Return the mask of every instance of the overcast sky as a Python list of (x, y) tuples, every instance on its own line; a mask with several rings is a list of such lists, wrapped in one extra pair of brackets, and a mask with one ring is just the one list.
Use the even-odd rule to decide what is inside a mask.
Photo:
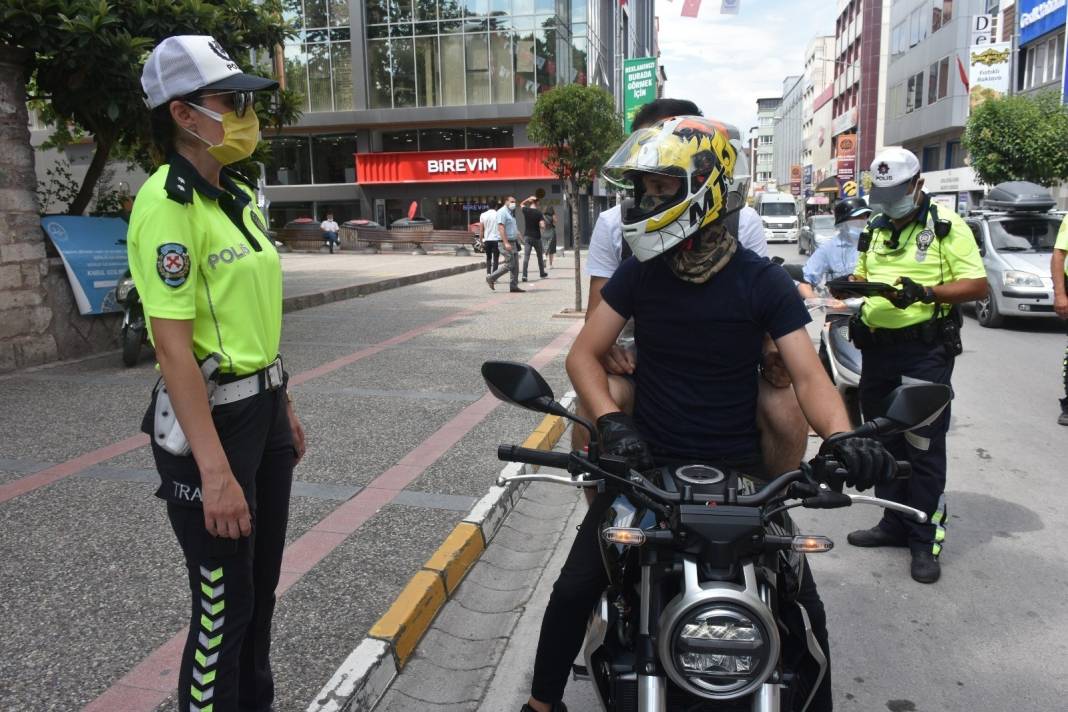
[(782, 82), (786, 75), (802, 73), (805, 47), (815, 35), (833, 35), (837, 3), (833, 0), (740, 0), (740, 15), (719, 15), (720, 0), (703, 0), (698, 18), (680, 17), (683, 0), (657, 0), (656, 8), (660, 21), (661, 62), (667, 74), (665, 97), (691, 99), (708, 115), (736, 124), (744, 138), (756, 122), (756, 98), (781, 96)]

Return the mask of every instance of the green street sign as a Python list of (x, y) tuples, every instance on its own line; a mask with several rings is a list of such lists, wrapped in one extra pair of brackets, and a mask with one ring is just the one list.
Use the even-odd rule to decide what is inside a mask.
[(623, 91), (624, 129), (628, 132), (632, 130), (633, 119), (638, 109), (643, 105), (656, 99), (657, 89), (657, 59), (653, 57), (627, 59), (623, 61)]

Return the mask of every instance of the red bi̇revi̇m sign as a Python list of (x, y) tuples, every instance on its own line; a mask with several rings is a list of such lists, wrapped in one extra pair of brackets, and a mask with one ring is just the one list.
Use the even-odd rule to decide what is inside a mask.
[(543, 164), (548, 154), (546, 149), (539, 147), (480, 149), (473, 150), (356, 154), (356, 167), (359, 184), (378, 184), (515, 180), (543, 180), (556, 178)]

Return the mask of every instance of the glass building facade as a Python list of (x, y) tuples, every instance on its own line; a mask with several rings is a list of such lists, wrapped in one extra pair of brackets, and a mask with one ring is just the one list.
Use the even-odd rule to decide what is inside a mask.
[[(468, 217), (463, 214), (492, 201), (495, 194), (540, 190), (559, 199), (559, 185), (512, 182), (495, 187), (491, 182), (385, 186), (361, 184), (355, 157), (361, 154), (450, 152), (458, 158), (476, 157), (487, 151), (533, 149), (525, 130), (538, 95), (564, 83), (598, 84), (618, 96), (618, 58), (655, 54), (655, 22), (651, 0), (632, 0), (622, 7), (617, 0), (284, 0), (284, 18), (298, 30), (275, 57), (274, 67), (285, 87), (301, 94), (303, 117), (296, 125), (263, 135), (272, 150), (265, 172), (274, 225), (299, 216), (317, 217), (330, 208), (340, 220), (358, 217), (392, 219), (392, 209), (418, 199), (438, 227), (457, 227)], [(434, 212), (448, 213), (439, 226)]]

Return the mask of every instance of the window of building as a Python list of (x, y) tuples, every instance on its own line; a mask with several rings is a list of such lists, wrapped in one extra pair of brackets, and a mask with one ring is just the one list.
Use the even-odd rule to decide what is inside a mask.
[(944, 167), (947, 169), (962, 167), (964, 164), (960, 141), (951, 141), (946, 143), (946, 151)]
[(942, 59), (939, 64), (938, 83), (938, 99), (945, 98), (948, 94), (950, 71), (950, 61), (948, 57)]
[(923, 71), (910, 77), (907, 81), (906, 92), (905, 113), (911, 113), (912, 111), (917, 110), (923, 106)]
[(270, 145), (270, 159), (266, 165), (267, 181), (268, 185), (296, 185), (312, 183), (310, 139), (306, 136), (278, 136), (271, 138), (264, 138)]
[(419, 131), (419, 147), (421, 151), (452, 150), (465, 148), (464, 129), (438, 128), (424, 129)]
[(931, 146), (924, 146), (922, 153), (922, 165), (921, 170), (925, 172), (939, 170), (940, 146), (936, 144)]
[(413, 129), (387, 132), (382, 132), (382, 152), (394, 152), (415, 151), (419, 151), (418, 138), (418, 131)]
[(932, 104), (941, 99), (946, 97), (948, 91), (949, 79), (949, 58), (947, 57), (930, 65), (928, 79), (927, 104)]
[(284, 69), (287, 86), (301, 93), (304, 99), (303, 111), (310, 112), (350, 110), (354, 108), (351, 57), (351, 40), (349, 26), (349, 0), (304, 0), (303, 4), (297, 0), (287, 0), (283, 16), (298, 29), (298, 34), (284, 46)]
[(356, 180), (354, 155), (357, 151), (356, 137), (350, 135), (338, 135), (334, 136), (312, 136), (312, 157), (313, 183), (352, 183)]
[(514, 146), (514, 135), (511, 127), (491, 127), (466, 128), (466, 144), (468, 149), (477, 148), (501, 148)]
[(1064, 69), (1063, 65), (1065, 48), (1065, 34), (1061, 32), (1047, 39), (1032, 44), (1024, 49), (1025, 56), (1024, 61), (1023, 82), (1020, 88), (1025, 90), (1040, 86), (1049, 82), (1059, 81), (1063, 75)]

